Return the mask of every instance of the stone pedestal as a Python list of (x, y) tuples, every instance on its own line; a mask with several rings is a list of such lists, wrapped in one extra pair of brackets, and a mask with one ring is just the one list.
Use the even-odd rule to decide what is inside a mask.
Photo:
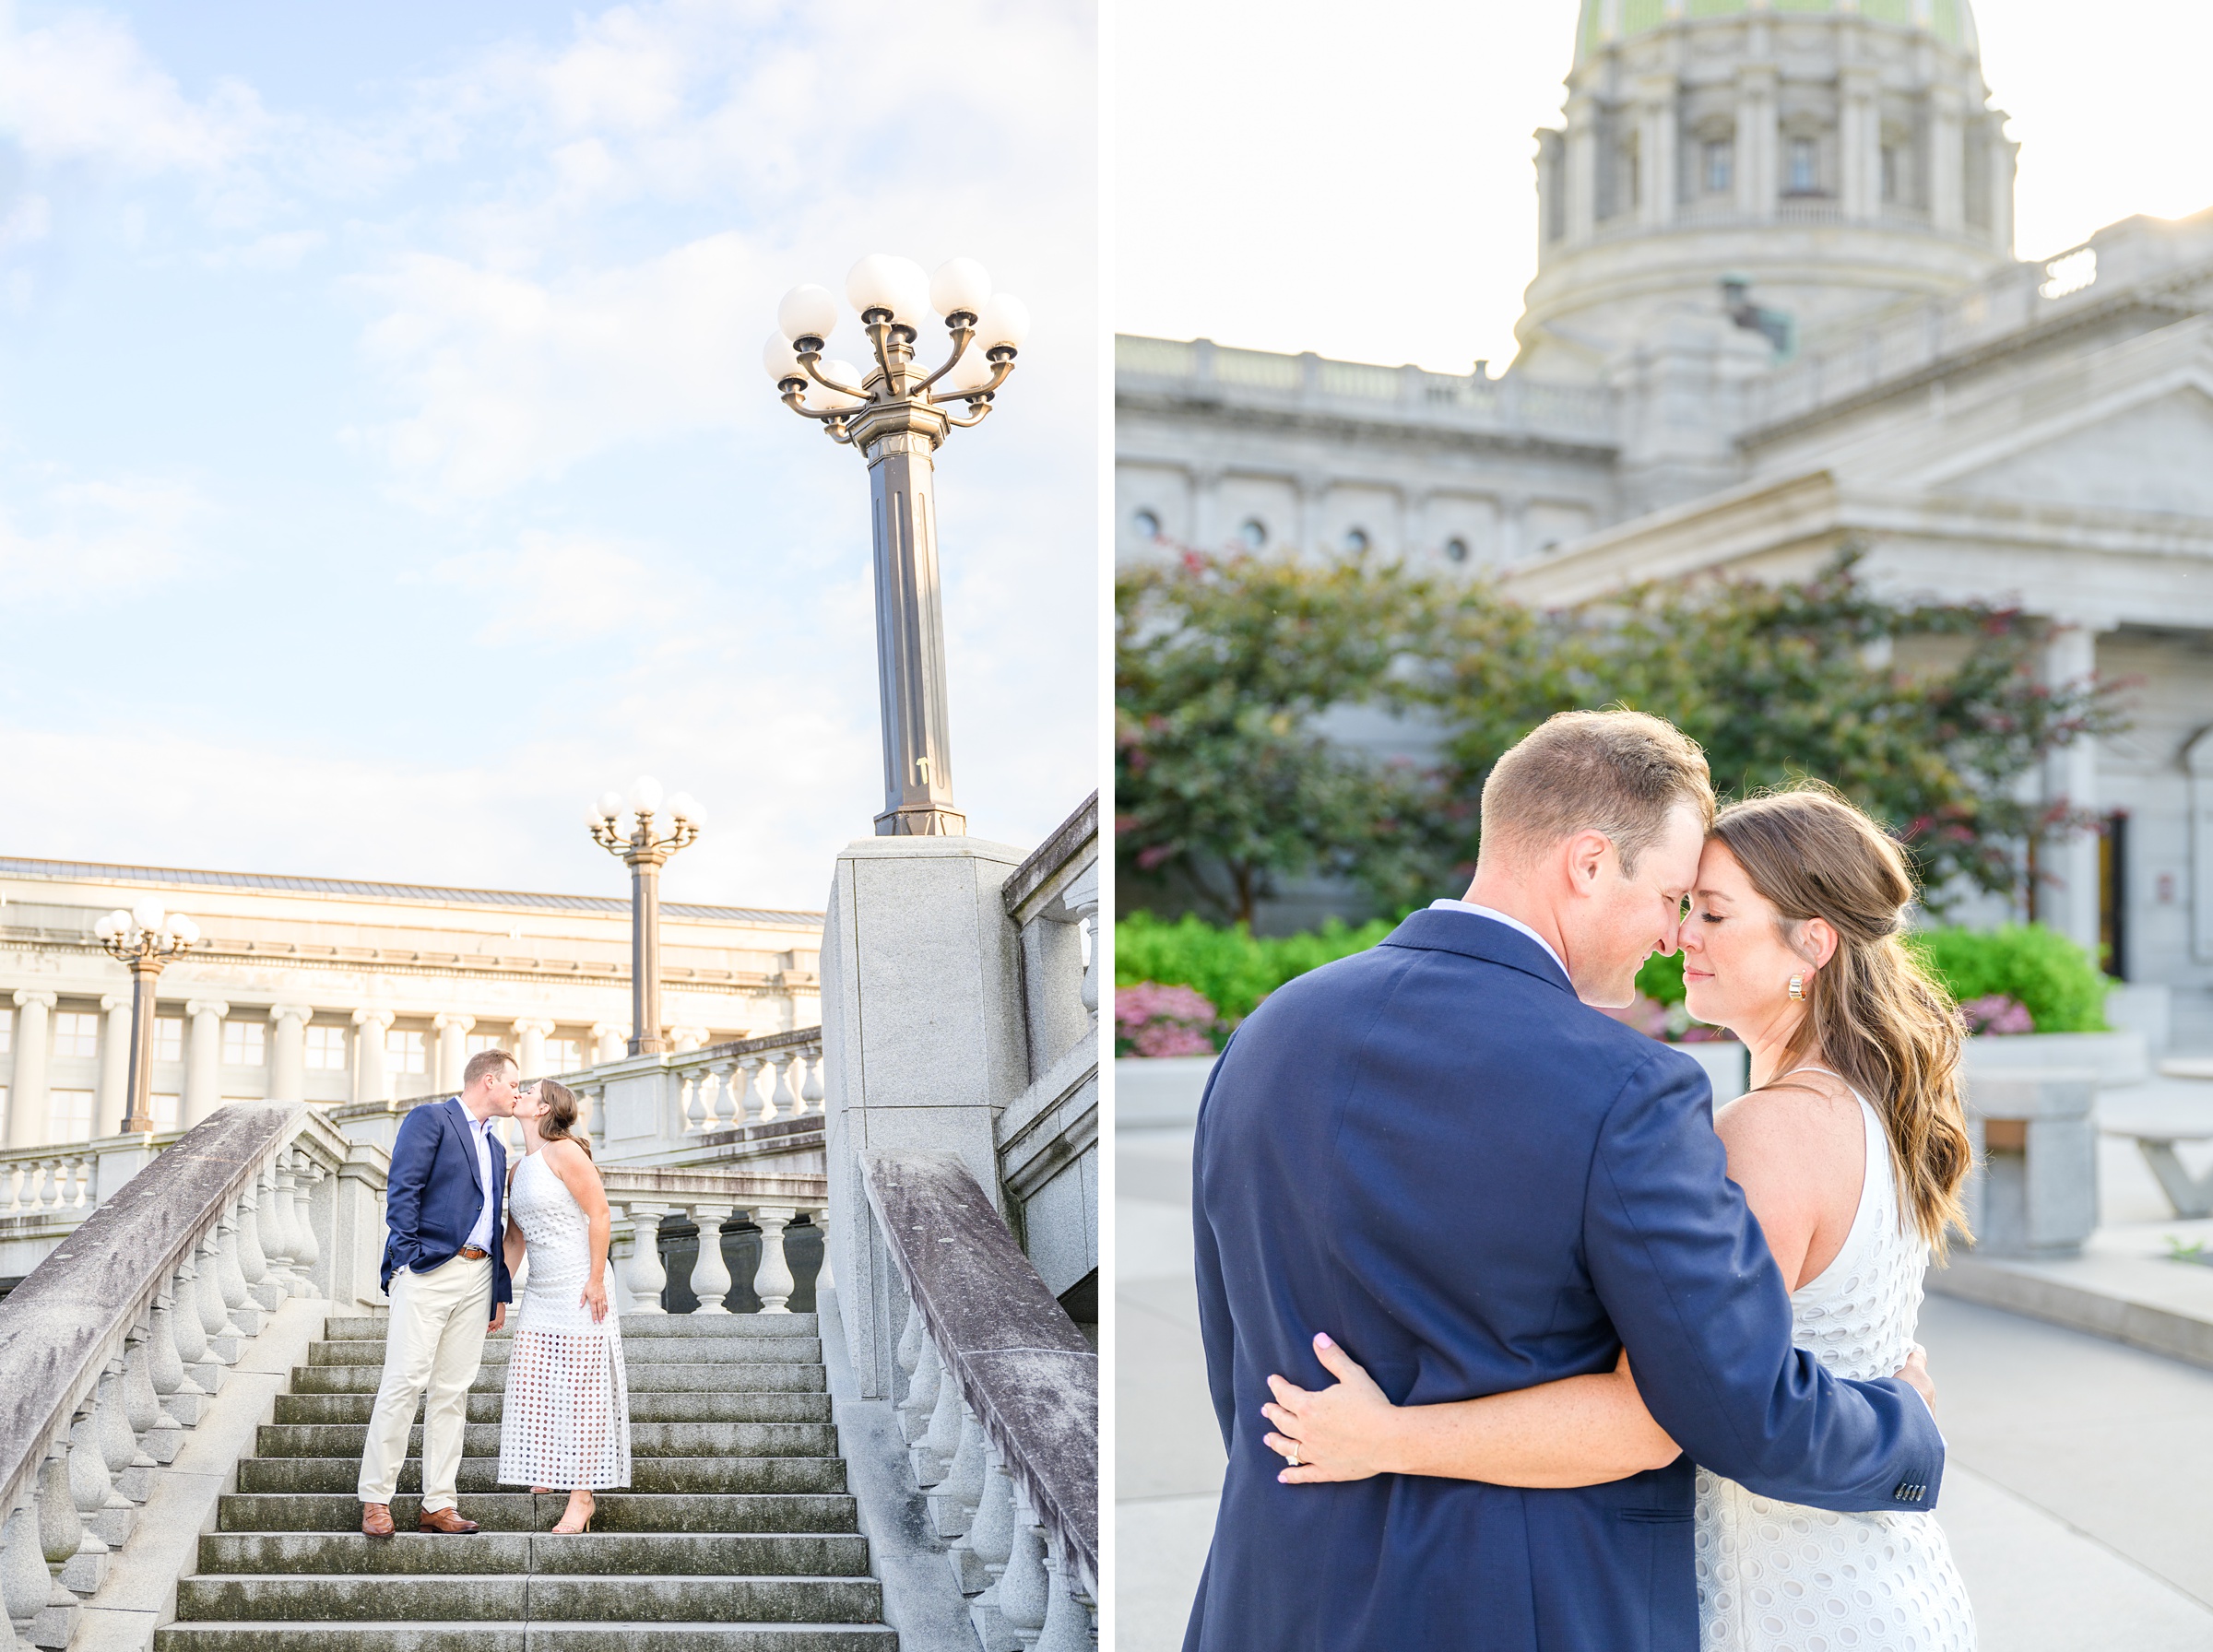
[(984, 1189), (998, 1188), (996, 1126), (998, 1112), (1027, 1081), (1018, 934), (1005, 913), (1001, 886), (1025, 857), (1019, 849), (970, 837), (901, 837), (855, 841), (837, 858), (825, 924), (822, 970), (832, 1260), (853, 1364), (866, 1398), (893, 1394), (893, 1351), (905, 1307), (896, 1280), (884, 1265), (855, 1162), (859, 1152), (886, 1148), (957, 1155)]
[(2082, 1071), (2025, 1076), (1974, 1077), (1967, 1086), (1968, 1123), (1978, 1165), (1967, 1186), (1965, 1202), (1978, 1253), (1994, 1256), (2063, 1256), (2076, 1254), (2097, 1224), (2096, 1127), (2093, 1114), (2096, 1075)]

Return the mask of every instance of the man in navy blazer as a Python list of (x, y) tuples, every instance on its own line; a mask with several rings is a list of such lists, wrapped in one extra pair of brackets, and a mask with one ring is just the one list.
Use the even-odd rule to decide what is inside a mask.
[(367, 1435), (358, 1490), (366, 1536), (393, 1536), (390, 1512), (418, 1403), (423, 1400), (422, 1494), (417, 1525), (423, 1531), (467, 1534), (479, 1528), (458, 1515), (456, 1492), (469, 1387), (480, 1367), (486, 1334), (502, 1324), (513, 1290), (503, 1254), (505, 1151), (491, 1121), (513, 1116), (517, 1070), (511, 1054), (492, 1048), (469, 1057), (460, 1095), (413, 1109), (401, 1121), (393, 1145), (385, 1203), (388, 1233), (380, 1280), (392, 1303), (384, 1370)]
[[(1702, 754), (1668, 724), (1629, 713), (1573, 713), (1542, 726), (1497, 763), (1484, 792), (1481, 858), (1468, 898), (1412, 914), (1382, 945), (1286, 984), (1245, 1021), (1215, 1068), (1197, 1123), (1193, 1187), (1199, 1302), (1213, 1394), (1229, 1457), (1213, 1545), (1187, 1632), (1186, 1651), (1695, 1652), (1699, 1634), (1693, 1559), (1694, 1463), (1774, 1498), (1844, 1512), (1933, 1508), (1945, 1449), (1924, 1397), (1906, 1381), (1840, 1382), (1793, 1345), (1787, 1292), (1712, 1132), (1710, 1088), (1697, 1063), (1589, 1007), (1630, 1003), (1635, 973), (1651, 950), (1671, 951), (1714, 804)], [(1581, 1489), (1534, 1490), (1402, 1474), (1320, 1485), (1278, 1484), (1284, 1463), (1263, 1442), (1271, 1372), (1310, 1388), (1330, 1384), (1310, 1343), (1324, 1329), (1402, 1405), (1465, 1398), (1611, 1369), (1626, 1346), (1643, 1401), (1685, 1454), (1670, 1466)]]

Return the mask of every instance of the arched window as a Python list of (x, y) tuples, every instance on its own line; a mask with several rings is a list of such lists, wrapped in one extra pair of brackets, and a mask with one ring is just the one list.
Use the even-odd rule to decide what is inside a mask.
[(1246, 520), (1240, 526), (1238, 533), (1239, 541), (1248, 550), (1256, 551), (1265, 549), (1268, 542), (1268, 531), (1264, 523), (1256, 516)]
[(1364, 554), (1370, 549), (1370, 537), (1365, 529), (1358, 526), (1347, 528), (1343, 537), (1343, 549), (1346, 554), (1357, 556)]
[(1447, 560), (1456, 564), (1463, 564), (1469, 560), (1470, 550), (1467, 541), (1463, 538), (1456, 537), (1448, 540), (1443, 549)]
[(1150, 508), (1141, 508), (1132, 516), (1132, 526), (1138, 537), (1148, 541), (1159, 539), (1162, 528), (1160, 517)]

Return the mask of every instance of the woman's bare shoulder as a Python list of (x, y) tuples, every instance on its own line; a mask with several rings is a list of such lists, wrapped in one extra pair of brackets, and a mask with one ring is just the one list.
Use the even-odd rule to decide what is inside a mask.
[(1794, 1166), (1834, 1159), (1857, 1146), (1863, 1127), (1856, 1100), (1842, 1080), (1826, 1073), (1799, 1072), (1738, 1097), (1716, 1111), (1715, 1128), (1729, 1152), (1734, 1175), (1740, 1167)]

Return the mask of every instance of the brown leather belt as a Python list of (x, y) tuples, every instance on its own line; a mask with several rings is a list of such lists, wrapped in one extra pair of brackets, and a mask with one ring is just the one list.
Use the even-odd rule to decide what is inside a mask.
[(457, 1253), (459, 1257), (466, 1259), (478, 1260), (489, 1259), (489, 1252), (472, 1245), (464, 1245)]

